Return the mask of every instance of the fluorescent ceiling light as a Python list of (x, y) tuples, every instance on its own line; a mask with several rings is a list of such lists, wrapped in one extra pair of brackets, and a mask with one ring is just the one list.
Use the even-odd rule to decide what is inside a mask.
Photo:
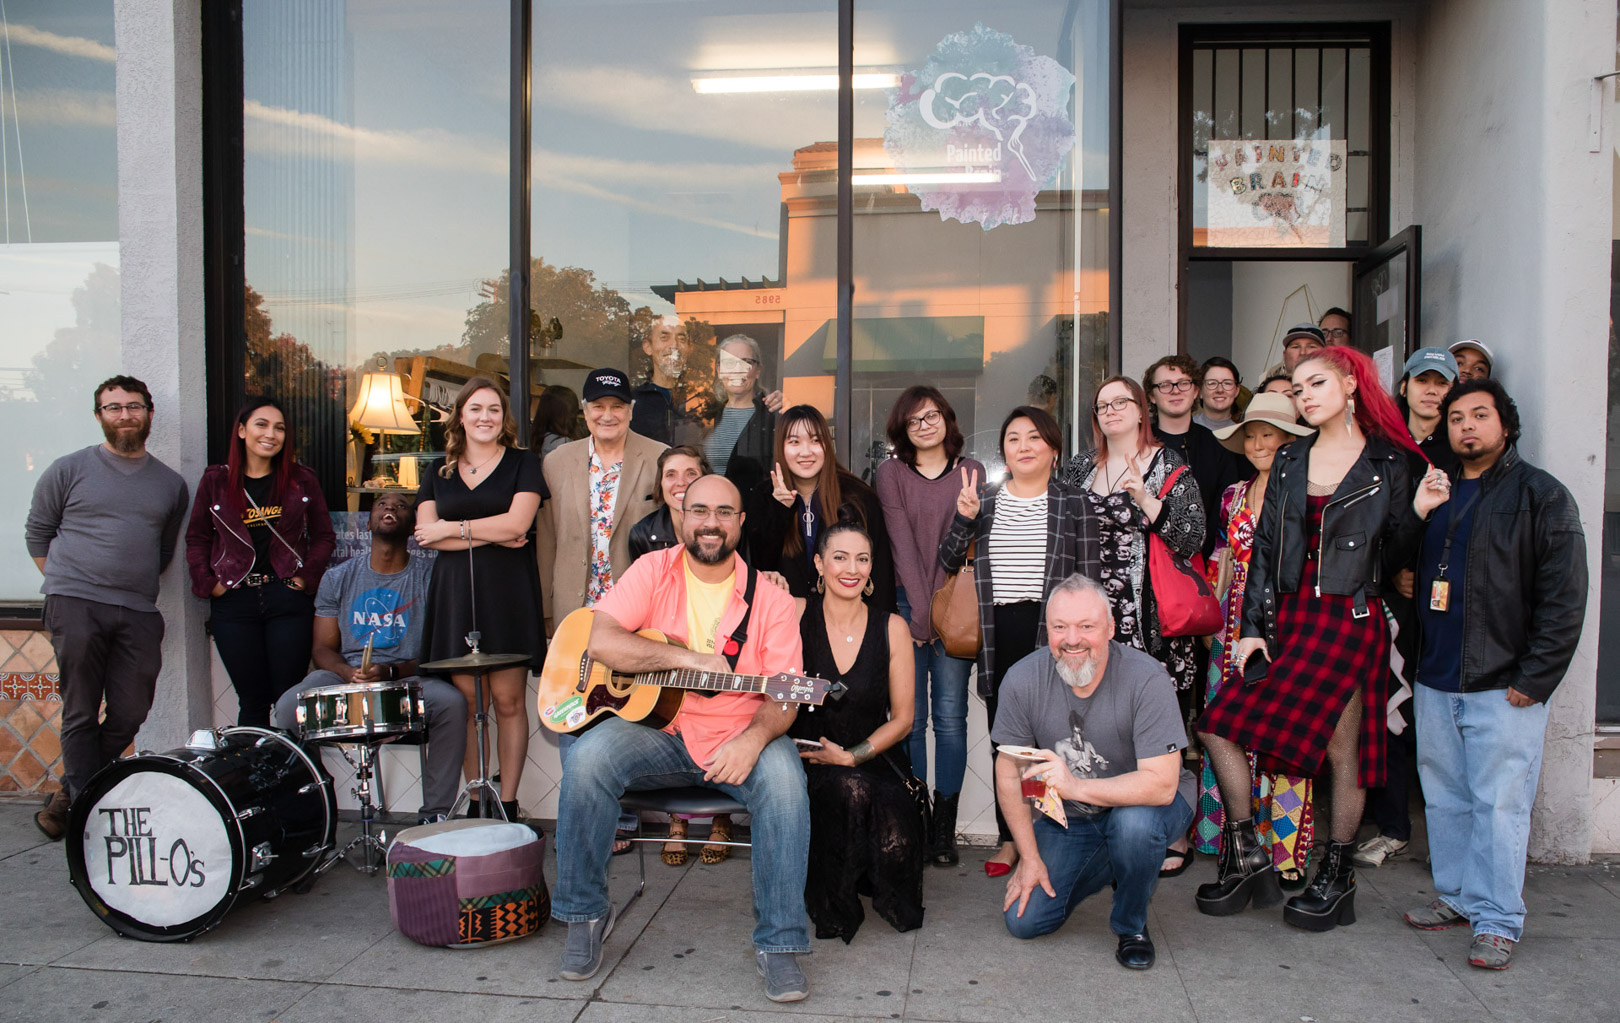
[(1001, 179), (1000, 171), (983, 171), (896, 173), (854, 174), (851, 180), (854, 185), (893, 185), (999, 183)]
[[(838, 88), (838, 74), (811, 73), (804, 74), (698, 77), (691, 79), (694, 90), (700, 94), (812, 91), (829, 91)], [(853, 74), (853, 88), (858, 89), (894, 88), (899, 85), (900, 75), (892, 73), (864, 72)]]

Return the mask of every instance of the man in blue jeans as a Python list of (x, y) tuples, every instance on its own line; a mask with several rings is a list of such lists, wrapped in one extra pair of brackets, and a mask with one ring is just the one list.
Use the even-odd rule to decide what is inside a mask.
[(1517, 408), (1498, 381), (1482, 378), (1462, 381), (1447, 394), (1439, 410), (1461, 470), (1421, 485), (1434, 490), (1417, 569), (1419, 648), (1415, 692), (1418, 769), (1423, 788), (1436, 900), (1404, 915), (1409, 926), (1429, 931), (1469, 925), (1474, 935), (1467, 961), (1479, 969), (1506, 969), (1523, 931), (1525, 906), (1522, 898), (1530, 815), (1539, 777), (1549, 700), (1570, 664), (1581, 634), (1588, 589), (1587, 557), (1578, 508), (1569, 491), (1552, 476), (1521, 459), (1515, 446), (1520, 430)]
[[(552, 915), (569, 926), (559, 974), (566, 980), (586, 980), (601, 968), (603, 943), (615, 924), (605, 876), (621, 797), (626, 790), (702, 785), (714, 787), (744, 803), (751, 814), (755, 960), (771, 1001), (796, 1001), (808, 996), (808, 984), (796, 957), (809, 951), (808, 920), (804, 902), (810, 827), (806, 779), (794, 744), (785, 736), (797, 707), (770, 702), (762, 693), (721, 691), (687, 696), (674, 720), (662, 730), (611, 716), (583, 734), (570, 750), (560, 792), (556, 840), (558, 871)], [(641, 556), (595, 607), (588, 653), (594, 659), (626, 674), (688, 668), (728, 678), (731, 672), (765, 675), (802, 668), (802, 647), (793, 598), (774, 585), (757, 581), (749, 600), (749, 569), (735, 553), (743, 520), (739, 490), (723, 476), (709, 475), (692, 482), (683, 499), (682, 546)], [(649, 627), (665, 634), (668, 644), (636, 634)]]
[[(1145, 922), (1166, 847), (1192, 822), (1195, 780), (1180, 764), (1186, 736), (1173, 684), (1161, 664), (1145, 653), (1113, 642), (1114, 626), (1109, 601), (1100, 584), (1078, 573), (1054, 586), (1046, 604), (1047, 645), (1014, 664), (1003, 681), (992, 739), (1001, 746), (1039, 747), (1041, 760), (1020, 760), (1001, 749), (996, 762), (996, 793), (1019, 852), (1018, 866), (1008, 880), (1004, 905), (1005, 923), (1014, 937), (1033, 938), (1057, 930), (1084, 898), (1113, 883), (1115, 888), (1110, 924), (1118, 940), (1116, 959), (1129, 969), (1149, 969), (1156, 953)], [(1021, 778), (1041, 778), (1062, 797), (1067, 828), (1043, 814), (1037, 821), (1022, 792)]]

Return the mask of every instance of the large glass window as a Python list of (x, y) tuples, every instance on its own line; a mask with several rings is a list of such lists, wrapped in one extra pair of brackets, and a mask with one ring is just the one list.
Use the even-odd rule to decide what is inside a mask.
[(413, 484), (417, 465), (407, 454), (435, 447), (440, 435), (423, 424), (432, 414), (415, 401), (390, 425), (388, 401), (361, 408), (360, 398), (392, 374), (410, 394), (443, 406), (473, 372), (505, 373), (505, 321), (496, 330), (484, 314), (490, 297), (504, 288), (507, 241), (509, 5), (499, 0), (400, 3), (395, 0), (248, 0), (243, 6), (243, 108), (246, 311), (246, 392), (272, 392), (286, 401), (299, 438), (299, 456), (322, 476), (333, 511), (358, 508), (367, 492)]
[[(20, 541), (32, 489), (39, 474), (59, 455), (103, 440), (92, 410), (94, 386), (120, 370), (120, 301), (115, 120), (113, 0), (81, 0), (70, 5), (49, 0), (8, 0), (0, 17), (0, 224), (0, 447), (16, 484), (12, 498), (0, 506), (0, 533), (12, 539), (0, 547), (0, 603), (39, 603), (39, 576)], [(179, 412), (158, 408), (159, 416)]]

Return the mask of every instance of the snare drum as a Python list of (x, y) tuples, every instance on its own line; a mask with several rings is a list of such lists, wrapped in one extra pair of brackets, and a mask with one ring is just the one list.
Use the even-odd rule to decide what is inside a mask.
[(96, 774), (72, 805), (66, 838), (71, 881), (97, 916), (120, 935), (148, 941), (188, 940), (216, 927), (240, 897), (272, 897), (308, 878), (334, 844), (337, 815), (331, 781), (294, 742), (280, 733), (252, 726), (194, 733), (191, 745), (160, 754), (149, 753), (117, 761)]
[(380, 737), (395, 737), (424, 730), (426, 717), (420, 682), (415, 679), (394, 681), (335, 685), (309, 689), (300, 694), (295, 711), (298, 730), (306, 741), (361, 742)]

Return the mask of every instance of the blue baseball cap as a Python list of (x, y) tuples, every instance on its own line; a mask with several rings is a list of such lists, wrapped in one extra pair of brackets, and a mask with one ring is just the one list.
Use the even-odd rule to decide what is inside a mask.
[(1404, 375), (1409, 378), (1427, 371), (1435, 371), (1440, 373), (1449, 381), (1455, 381), (1458, 376), (1458, 368), (1454, 357), (1447, 349), (1436, 346), (1428, 346), (1419, 349), (1406, 361)]

